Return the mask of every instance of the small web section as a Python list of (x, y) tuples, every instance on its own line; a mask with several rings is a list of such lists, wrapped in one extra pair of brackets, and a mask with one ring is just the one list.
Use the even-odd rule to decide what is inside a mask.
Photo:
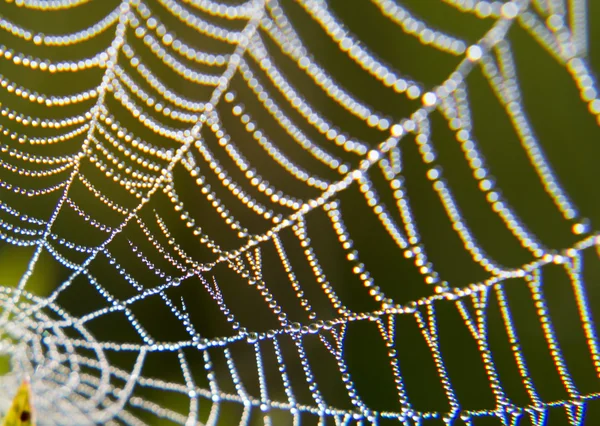
[[(526, 417), (539, 426), (558, 409), (570, 425), (582, 425), (589, 405), (600, 397), (600, 352), (585, 267), (597, 259), (600, 237), (572, 195), (563, 186), (528, 115), (518, 73), (517, 47), (510, 34), (516, 29), (564, 71), (591, 117), (600, 121), (600, 100), (588, 56), (588, 5), (584, 0), (436, 1), (437, 6), (488, 25), (474, 41), (451, 34), (396, 0), (370, 0), (369, 10), (412, 41), (452, 61), (441, 80), (432, 85), (401, 74), (349, 29), (327, 1), (253, 0), (223, 4), (208, 0), (133, 0), (97, 2), (82, 0), (6, 0), (0, 13), (2, 73), (0, 77), (0, 238), (8, 245), (28, 250), (29, 261), (16, 283), (0, 287), (0, 353), (10, 361), (10, 371), (0, 379), (0, 409), (6, 410), (23, 376), (30, 377), (40, 424), (303, 424), (313, 418), (320, 424), (473, 424), (489, 416), (508, 426)], [(510, 127), (529, 172), (546, 200), (542, 207), (556, 216), (568, 244), (555, 246), (507, 196), (492, 174), (485, 142), (477, 137), (478, 120), (471, 80), (475, 74), (483, 78)], [(493, 245), (485, 242), (447, 173), (440, 143), (456, 143), (485, 209), (524, 254), (513, 267), (495, 258)], [(417, 162), (442, 218), (479, 279), (456, 283), (437, 268), (438, 258), (429, 242), (411, 179)], [(300, 23), (304, 22), (368, 79), (410, 112), (397, 115), (379, 111), (318, 57)], [(572, 302), (575, 325), (595, 387), (579, 384), (546, 283), (559, 274)], [(462, 390), (450, 355), (447, 323), (464, 331), (481, 374), (478, 382), (489, 394), (489, 404), (475, 407)], [(380, 350), (392, 396), (379, 407), (361, 384), (375, 363), (356, 369), (356, 330), (363, 330)], [(443, 402), (430, 408), (416, 394), (406, 356), (416, 338), (422, 347), (420, 362), (434, 374)], [(519, 318), (529, 304), (559, 397), (545, 393)], [(27, 27), (27, 17), (77, 16), (85, 26), (65, 35)], [(369, 247), (361, 247), (371, 231), (357, 232), (356, 216), (375, 222), (382, 237)], [(58, 279), (43, 290), (35, 286), (48, 261), (56, 267)], [(525, 396), (519, 399), (507, 384), (505, 365), (509, 363)], [(496, 344), (499, 334), (507, 346), (501, 364)], [(395, 276), (395, 263), (405, 265), (409, 278)], [(453, 141), (437, 135), (440, 120)], [(403, 341), (402, 334), (411, 327), (416, 337)], [(514, 302), (514, 286), (527, 302)]]

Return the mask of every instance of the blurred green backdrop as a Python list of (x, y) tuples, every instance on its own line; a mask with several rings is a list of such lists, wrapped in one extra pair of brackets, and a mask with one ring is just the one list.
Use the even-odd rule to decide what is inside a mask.
[[(526, 112), (552, 167), (594, 232), (600, 218), (597, 190), (600, 150), (598, 125), (585, 106), (570, 75), (531, 36), (515, 24), (507, 37), (513, 49)], [(505, 113), (478, 67), (466, 79), (475, 137), (499, 188), (526, 224), (548, 248), (568, 248), (578, 239), (544, 192)], [(426, 90), (444, 81), (461, 59), (436, 51), (401, 31), (368, 0), (332, 0), (327, 3), (343, 23), (375, 55)], [(456, 287), (486, 279), (488, 275), (471, 261), (455, 234), (430, 184), (413, 137), (402, 140), (403, 173), (414, 216), (429, 257), (443, 278)], [(340, 195), (342, 216), (362, 259), (383, 291), (402, 304), (433, 293), (410, 260), (406, 260), (380, 225), (355, 184)], [(479, 192), (460, 147), (441, 114), (431, 114), (432, 137), (444, 174), (474, 235), (492, 258), (514, 268), (531, 260), (489, 208)], [(420, 105), (376, 82), (351, 61), (295, 1), (280, 1), (309, 51), (341, 86), (394, 121), (405, 118)], [(452, 304), (439, 303), (438, 322), (442, 348), (457, 395), (466, 409), (493, 409), (493, 399), (476, 346)], [(385, 411), (399, 411), (384, 347), (374, 323), (363, 321), (350, 324), (343, 351), (359, 393), (369, 408)], [(568, 278), (561, 267), (549, 266), (543, 270), (544, 291), (568, 365), (582, 393), (600, 392), (587, 349)], [(568, 397), (554, 369), (530, 295), (521, 279), (505, 287), (532, 375), (544, 401), (555, 401)], [(416, 410), (445, 412), (448, 408), (431, 358), (414, 322), (399, 316), (397, 350), (408, 393)], [(307, 215), (307, 226), (313, 247), (335, 290), (350, 308), (360, 313), (375, 307), (357, 280), (323, 211)], [(27, 10), (7, 1), (0, 4), (0, 14), (24, 27), (47, 33), (70, 33), (87, 27), (118, 5), (114, 0), (96, 0), (70, 11), (46, 12)], [(291, 84), (321, 113), (349, 134), (375, 147), (386, 133), (370, 128), (334, 103), (268, 40), (264, 41)], [(429, 25), (475, 44), (494, 22), (461, 12), (439, 0), (404, 0), (400, 3)], [(224, 267), (213, 272), (233, 312), (248, 330), (265, 331), (274, 326), (272, 315), (240, 278)], [(245, 130), (232, 117), (229, 104), (217, 107), (232, 140), (265, 178), (300, 198), (315, 195), (272, 164)], [(16, 67), (3, 60), (0, 73), (11, 80), (44, 93), (65, 94), (93, 87), (101, 80), (101, 69), (53, 76)], [(207, 337), (232, 335), (231, 329), (195, 278), (168, 292), (176, 300), (182, 297), (198, 332)], [(263, 109), (240, 77), (231, 81), (238, 98), (280, 149), (309, 170), (335, 178), (305, 154)], [(497, 305), (491, 304), (488, 314), (491, 345), (504, 388), (518, 406), (529, 403), (511, 354)], [(333, 360), (314, 337), (305, 338), (307, 355), (320, 388), (328, 403), (339, 408), (351, 408)], [(215, 240), (231, 247), (220, 218), (215, 215), (181, 166), (175, 170), (176, 188), (199, 224)], [(54, 60), (90, 56), (109, 44), (114, 32), (110, 31), (79, 46), (51, 49), (32, 45), (2, 31), (0, 43), (17, 51)], [(159, 342), (186, 338), (177, 328), (180, 324), (157, 298), (132, 307), (141, 323)], [(337, 316), (310, 277), (311, 272), (290, 230), (280, 233), (298, 278), (321, 320)], [(128, 225), (123, 237), (110, 244), (111, 253), (147, 288), (160, 283), (130, 252), (126, 239), (146, 250), (152, 249), (141, 233)], [(208, 257), (186, 227), (178, 220), (164, 195), (159, 195), (140, 214), (146, 220), (159, 211), (181, 246), (202, 260)], [(273, 245), (262, 248), (264, 279), (283, 305), (296, 305)], [(45, 252), (26, 290), (45, 296), (70, 274)], [(147, 52), (129, 29), (130, 42), (170, 88), (192, 99), (207, 99), (204, 90), (175, 76)], [(0, 245), (0, 284), (15, 286), (34, 250)], [(77, 317), (102, 306), (92, 286), (79, 281), (73, 290), (61, 295), (60, 305)], [(223, 44), (199, 35), (167, 14), (156, 0), (146, 2), (176, 34), (203, 51), (221, 52)], [(18, 196), (0, 188), (0, 200), (35, 217), (48, 218), (59, 194), (41, 199)], [(142, 375), (183, 382), (175, 354), (157, 354), (148, 358)], [(241, 376), (249, 392), (259, 397), (254, 353), (240, 342), (231, 348)], [(133, 338), (121, 321), (108, 316), (88, 324), (97, 340), (124, 342)], [(584, 277), (590, 305), (596, 312), (600, 304), (598, 255), (591, 249), (584, 254)], [(590, 0), (588, 12), (591, 69), (600, 70), (600, 3)], [(26, 114), (61, 117), (78, 108), (43, 108), (1, 91), (0, 102)], [(214, 176), (207, 178), (232, 212), (254, 233), (266, 229), (266, 224), (227, 196)], [(168, 143), (145, 129), (111, 98), (106, 103), (122, 125), (157, 146)], [(137, 393), (163, 406), (186, 412), (189, 399), (167, 392), (141, 389)], [(87, 230), (66, 219), (55, 226), (56, 234), (75, 237), (85, 245)], [(123, 285), (101, 259), (90, 268), (107, 287)], [(283, 108), (303, 131), (325, 147), (325, 140), (286, 104)], [(242, 407), (224, 403), (219, 425), (237, 424)], [(94, 198), (79, 190), (76, 196), (94, 218), (115, 224), (115, 217), (95, 216)], [(374, 172), (372, 178), (381, 191), (382, 200), (393, 210), (393, 199), (383, 177)], [(287, 399), (274, 373), (269, 371), (270, 394), (275, 401)], [(223, 356), (216, 349), (213, 354), (218, 377), (227, 383), (228, 370)], [(0, 169), (0, 179), (32, 188), (36, 183)], [(111, 363), (128, 370), (133, 360), (127, 353), (110, 353)], [(188, 359), (200, 385), (203, 368), (201, 356), (190, 351)], [(205, 134), (207, 144), (225, 166), (230, 165), (211, 134)], [(548, 425), (567, 425), (564, 409), (551, 410)], [(290, 361), (289, 372), (293, 383), (303, 382), (301, 366)], [(298, 305), (287, 312), (291, 320), (310, 323)], [(99, 187), (123, 203), (131, 201), (107, 184), (104, 188), (96, 175)], [(273, 412), (273, 424), (292, 424), (289, 414)], [(305, 387), (296, 391), (299, 402), (310, 403), (310, 394)], [(600, 411), (596, 402), (589, 403), (589, 425)], [(198, 12), (206, 21), (240, 27)], [(56, 146), (56, 150), (76, 151), (81, 139), (66, 147)], [(495, 419), (478, 419), (475, 424), (501, 424)], [(200, 407), (205, 420), (211, 405), (207, 401)], [(263, 424), (258, 410), (252, 414), (253, 424)], [(316, 417), (303, 416), (303, 424), (317, 424)], [(353, 161), (350, 155), (337, 148), (336, 154)], [(230, 380), (222, 389), (235, 393)], [(154, 417), (134, 412), (149, 423)], [(263, 355), (274, 364), (273, 354)], [(83, 170), (94, 173), (89, 163)], [(242, 175), (228, 169), (236, 179)], [(15, 144), (0, 137), (2, 144)], [(11, 125), (3, 116), (0, 123)]]

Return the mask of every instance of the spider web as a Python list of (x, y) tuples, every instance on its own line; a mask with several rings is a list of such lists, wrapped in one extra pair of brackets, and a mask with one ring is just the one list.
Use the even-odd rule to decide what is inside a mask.
[[(252, 0), (227, 4), (206, 0), (126, 0), (122, 2), (78, 0), (6, 0), (0, 11), (1, 47), (0, 238), (30, 259), (19, 279), (0, 287), (2, 340), (0, 350), (11, 366), (0, 382), (4, 410), (25, 374), (31, 378), (39, 424), (405, 424), (476, 424), (490, 417), (505, 425), (544, 424), (558, 411), (563, 424), (582, 425), (599, 393), (600, 361), (590, 284), (600, 241), (587, 217), (593, 218), (593, 136), (567, 140), (592, 169), (553, 168), (549, 159), (556, 151), (539, 136), (518, 72), (519, 44), (533, 43), (571, 81), (563, 85), (580, 97), (572, 115), (596, 128), (600, 105), (588, 56), (587, 3), (583, 0), (512, 1), (440, 0), (406, 6), (390, 0), (370, 0), (360, 40), (327, 1)], [(505, 121), (515, 145), (513, 182), (496, 167), (498, 156), (513, 156), (506, 132), (490, 146), (479, 122)], [(371, 37), (392, 45), (400, 34), (416, 46), (397, 67), (376, 52)], [(418, 62), (431, 57), (430, 75), (421, 82), (395, 70)], [(476, 77), (484, 83), (496, 107), (488, 118), (481, 116)], [(428, 24), (426, 3), (447, 13)], [(474, 26), (444, 30), (456, 16)], [(459, 180), (452, 167), (460, 159), (467, 173)], [(67, 23), (81, 27), (70, 33), (60, 33)], [(315, 51), (321, 44), (334, 60)], [(480, 203), (466, 203), (465, 190)], [(372, 107), (387, 96), (394, 102)], [(380, 25), (367, 25), (374, 13)], [(435, 54), (421, 58), (418, 48)], [(361, 74), (351, 85), (346, 76)], [(569, 175), (584, 177), (574, 185)], [(1, 279), (10, 281), (6, 266)]]

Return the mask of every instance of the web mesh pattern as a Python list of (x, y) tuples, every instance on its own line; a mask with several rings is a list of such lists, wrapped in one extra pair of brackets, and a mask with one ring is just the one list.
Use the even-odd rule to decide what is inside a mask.
[[(39, 424), (386, 424), (473, 424), (490, 417), (505, 425), (545, 424), (551, 410), (563, 412), (564, 424), (583, 425), (587, 407), (599, 397), (600, 357), (586, 268), (597, 260), (600, 238), (556, 173), (530, 120), (521, 87), (515, 43), (508, 34), (516, 28), (562, 71), (595, 128), (600, 119), (600, 101), (588, 57), (588, 6), (585, 0), (431, 1), (447, 11), (482, 23), (480, 36), (471, 42), (435, 25), (395, 0), (370, 0), (370, 9), (412, 41), (446, 59), (439, 67), (444, 76), (433, 84), (405, 76), (371, 50), (323, 0), (255, 0), (222, 4), (209, 0), (98, 1), (78, 0), (6, 0), (0, 7), (0, 101), (0, 239), (28, 253), (30, 263), (13, 285), (0, 286), (2, 355), (10, 361), (10, 372), (1, 378), (0, 408), (6, 408), (23, 375), (31, 376)], [(475, 74), (483, 79), (519, 145), (523, 163), (547, 201), (538, 208), (557, 215), (559, 245), (544, 237), (502, 189), (477, 132), (477, 110), (469, 80)], [(477, 221), (467, 211), (437, 141), (457, 147), (480, 207), (519, 251), (518, 262), (499, 260)], [(375, 85), (399, 101), (396, 112), (381, 112), (312, 54), (302, 21)], [(424, 204), (442, 212), (439, 239), (454, 238), (469, 267), (456, 262), (455, 281), (436, 266), (440, 253), (420, 217)], [(573, 353), (564, 349), (559, 324), (568, 313), (556, 313), (547, 294), (554, 275), (562, 277), (560, 298), (571, 305), (569, 333), (581, 335), (579, 363), (587, 367), (585, 386), (572, 371)], [(547, 395), (517, 317), (529, 302), (530, 322), (540, 329), (541, 346), (559, 393)], [(456, 379), (449, 353), (453, 351), (445, 324), (464, 330), (478, 377)], [(356, 371), (349, 340), (363, 329), (367, 367)], [(387, 387), (392, 398), (378, 404), (361, 383), (371, 370), (376, 387)], [(490, 394), (488, 403), (480, 406), (467, 402), (460, 380)], [(410, 183), (416, 169), (427, 183), (430, 198), (419, 202)], [(74, 16), (81, 20), (81, 29), (67, 34), (51, 32), (52, 25)], [(436, 403), (414, 390), (419, 369), (438, 386), (426, 391)], [(50, 263), (59, 278), (43, 290), (34, 285)], [(363, 235), (356, 236), (357, 216), (364, 217)], [(360, 244), (365, 238), (376, 242), (367, 249)], [(441, 126), (449, 137), (436, 136)]]

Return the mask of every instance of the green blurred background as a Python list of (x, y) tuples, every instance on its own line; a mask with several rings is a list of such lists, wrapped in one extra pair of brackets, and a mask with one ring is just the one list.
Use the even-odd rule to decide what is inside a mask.
[[(516, 23), (509, 32), (526, 113), (555, 173), (594, 233), (600, 217), (597, 189), (600, 132), (568, 72)], [(541, 186), (505, 113), (478, 67), (466, 78), (475, 138), (502, 193), (532, 232), (550, 248), (563, 250), (582, 238), (571, 233), (572, 223), (564, 221)], [(327, 3), (348, 29), (380, 59), (427, 90), (444, 81), (461, 59), (438, 51), (405, 34), (366, 0), (332, 0)], [(403, 175), (417, 225), (428, 255), (443, 279), (455, 288), (483, 280), (488, 276), (465, 252), (426, 177), (426, 170), (412, 136), (401, 140)], [(490, 256), (505, 266), (516, 267), (532, 260), (485, 203), (456, 139), (440, 113), (431, 114), (432, 138), (444, 175), (473, 234)], [(414, 264), (394, 245), (354, 184), (340, 195), (342, 216), (362, 260), (380, 288), (399, 304), (432, 294)], [(364, 70), (352, 63), (295, 1), (283, 0), (281, 4), (310, 52), (341, 86), (395, 122), (408, 116), (420, 105), (374, 81)], [(464, 409), (493, 409), (493, 398), (475, 343), (451, 302), (436, 304), (441, 347), (454, 388)], [(383, 344), (374, 322), (360, 321), (349, 325), (343, 353), (359, 394), (370, 408), (392, 412), (400, 410)], [(568, 277), (560, 266), (543, 267), (544, 292), (569, 369), (582, 395), (600, 391), (587, 348)], [(514, 279), (505, 286), (528, 365), (542, 399), (547, 402), (568, 398), (555, 370), (530, 295), (522, 280)], [(449, 409), (427, 347), (413, 321), (403, 315), (397, 319), (398, 356), (407, 391), (415, 410), (444, 412)], [(315, 251), (334, 289), (349, 308), (359, 313), (376, 307), (352, 272), (330, 224), (322, 210), (307, 215), (307, 229)], [(369, 128), (333, 102), (267, 39), (267, 47), (285, 76), (311, 104), (342, 130), (374, 147), (385, 138), (385, 132)], [(27, 10), (3, 1), (0, 14), (24, 27), (49, 34), (74, 32), (90, 25), (118, 5), (114, 0), (97, 0), (71, 11), (44, 12)], [(429, 25), (475, 44), (494, 22), (461, 12), (438, 0), (404, 0), (400, 3)], [(245, 328), (261, 332), (278, 326), (257, 292), (224, 266), (213, 272), (232, 311)], [(260, 174), (284, 191), (301, 198), (316, 196), (272, 164), (231, 113), (231, 104), (217, 107), (230, 137)], [(205, 338), (235, 334), (196, 278), (166, 292), (175, 300), (184, 300), (195, 328)], [(491, 303), (488, 311), (489, 341), (504, 389), (516, 406), (529, 405), (528, 397), (516, 370), (497, 303)], [(335, 176), (306, 155), (262, 108), (240, 77), (234, 77), (231, 86), (248, 111), (281, 150), (310, 171), (333, 180)], [(102, 74), (99, 70), (51, 76), (2, 63), (0, 73), (11, 80), (44, 93), (65, 94), (97, 86)], [(304, 338), (308, 359), (322, 394), (330, 405), (349, 410), (351, 406), (333, 360), (314, 335)], [(175, 169), (176, 189), (207, 234), (228, 248), (237, 245), (181, 166)], [(130, 252), (127, 239), (149, 253), (149, 258), (169, 271), (139, 231), (130, 226), (108, 247), (119, 262), (147, 288), (161, 283)], [(295, 322), (310, 323), (298, 304), (272, 244), (262, 247), (264, 280)], [(161, 299), (151, 298), (132, 307), (140, 323), (159, 341), (186, 339), (180, 322), (169, 313)], [(300, 247), (289, 229), (280, 234), (298, 278), (320, 319), (327, 320), (337, 316), (315, 283)], [(78, 47), (39, 48), (1, 31), (0, 43), (33, 56), (65, 59), (91, 55), (109, 44), (115, 31), (111, 30)], [(150, 221), (154, 212), (160, 213), (183, 248), (202, 262), (211, 258), (174, 214), (166, 197), (159, 193), (141, 213), (142, 219)], [(170, 88), (192, 99), (207, 99), (207, 90), (183, 81), (156, 61), (129, 29), (127, 39)], [(76, 282), (57, 302), (76, 317), (102, 307), (104, 302), (84, 279)], [(69, 275), (68, 270), (44, 253), (26, 290), (45, 296)], [(15, 286), (26, 267), (33, 250), (1, 243), (0, 274), (3, 286)], [(166, 14), (156, 0), (146, 2), (180, 38), (204, 51), (222, 52), (225, 45), (197, 34)], [(138, 338), (122, 319), (109, 315), (88, 324), (97, 340), (125, 342)], [(19, 197), (0, 188), (0, 200), (35, 217), (48, 218), (59, 195), (40, 198)], [(141, 374), (183, 383), (176, 354), (150, 354)], [(246, 343), (235, 343), (231, 350), (248, 393), (259, 398), (254, 355)], [(598, 254), (591, 248), (584, 253), (584, 275), (589, 304), (597, 316), (600, 304)], [(206, 178), (231, 211), (253, 232), (265, 231), (267, 225), (227, 194), (213, 175)], [(600, 70), (600, 3), (589, 1), (589, 67)], [(79, 107), (42, 109), (1, 91), (0, 102), (26, 114), (59, 117), (83, 110)], [(291, 380), (300, 402), (313, 405), (290, 341), (282, 342)], [(167, 147), (170, 143), (146, 130), (111, 98), (106, 103), (122, 125), (152, 143)], [(103, 259), (91, 265), (91, 271), (116, 297), (132, 292)], [(139, 389), (136, 393), (164, 406), (186, 412), (189, 398), (169, 392)], [(94, 245), (84, 225), (66, 217), (55, 225), (55, 233)], [(271, 398), (286, 401), (282, 385), (278, 383), (274, 357), (265, 344), (264, 355)], [(94, 218), (116, 225), (118, 216), (108, 216), (80, 187), (74, 195)], [(210, 350), (222, 390), (235, 393), (221, 350)], [(81, 167), (101, 189), (126, 206), (132, 200), (107, 183), (106, 187), (89, 163)], [(206, 144), (234, 178), (240, 178), (211, 133), (205, 132)], [(390, 190), (383, 177), (375, 171), (370, 175), (387, 207), (397, 216)], [(243, 406), (224, 403), (218, 425), (237, 424)], [(287, 105), (282, 108), (319, 146), (330, 146)], [(199, 385), (206, 385), (200, 353), (190, 350), (186, 355)], [(129, 371), (134, 359), (127, 353), (109, 353), (111, 363)], [(0, 179), (32, 188), (38, 183), (0, 169)], [(568, 425), (564, 409), (550, 409), (548, 425)], [(292, 424), (289, 414), (273, 410), (273, 424)], [(600, 404), (590, 402), (588, 425), (599, 420)], [(76, 152), (81, 139), (47, 152)], [(197, 12), (206, 21), (239, 28), (239, 23), (231, 23)], [(353, 165), (357, 160), (336, 146), (330, 149)], [(500, 424), (499, 419), (481, 418), (474, 425)], [(195, 155), (203, 173), (212, 174), (199, 155)], [(262, 413), (252, 412), (252, 424), (262, 424)], [(211, 406), (207, 400), (200, 407), (204, 421)], [(316, 416), (302, 416), (303, 424), (317, 424)], [(156, 418), (131, 409), (148, 423)], [(253, 61), (248, 60), (256, 74), (265, 77)], [(274, 211), (289, 215), (289, 210), (276, 206)], [(12, 140), (0, 139), (3, 144), (14, 145)], [(260, 82), (274, 92), (265, 78)], [(84, 257), (71, 253), (74, 262)], [(11, 125), (3, 116), (0, 124)], [(440, 419), (425, 424), (443, 424)], [(246, 189), (262, 201), (261, 195)]]

